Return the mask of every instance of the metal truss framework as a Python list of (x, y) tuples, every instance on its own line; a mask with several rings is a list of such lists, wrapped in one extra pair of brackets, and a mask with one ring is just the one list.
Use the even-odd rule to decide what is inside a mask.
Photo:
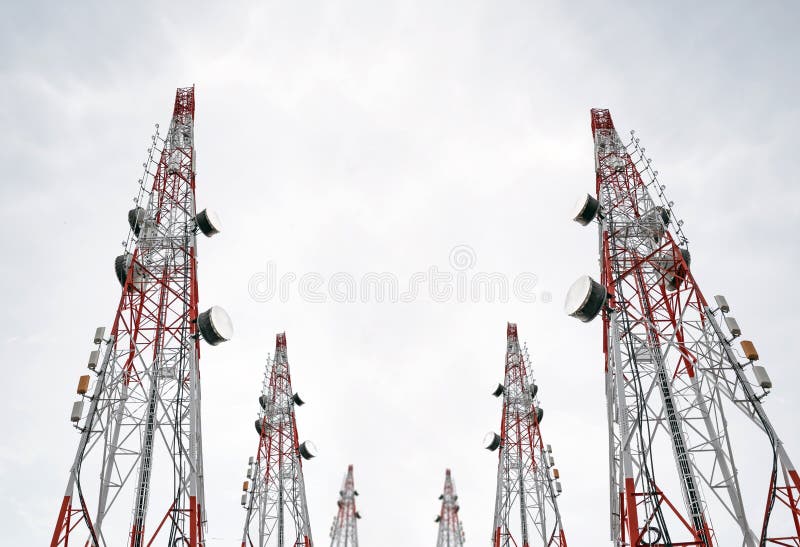
[[(80, 428), (80, 440), (50, 545), (80, 544), (90, 546), (120, 545), (119, 530), (128, 525), (127, 543), (133, 547), (150, 545), (156, 541), (170, 545), (202, 546), (206, 520), (203, 484), (202, 440), (200, 418), (199, 344), (197, 331), (198, 293), (196, 272), (194, 134), (194, 88), (177, 89), (172, 121), (165, 141), (154, 136), (137, 203), (143, 212), (131, 225), (122, 272), (125, 280), (110, 336), (97, 347), (103, 356), (97, 365), (93, 392), (87, 397), (91, 403)], [(149, 175), (153, 179), (152, 191), (144, 189)], [(99, 488), (92, 482), (100, 474)]]
[(463, 547), (465, 539), (462, 523), (459, 517), (459, 505), (457, 502), (458, 498), (455, 488), (450, 469), (446, 470), (443, 492), (440, 496), (442, 502), (440, 512), (436, 520), (439, 524), (437, 540), (437, 547)]
[[(723, 507), (715, 524), (736, 531), (742, 546), (769, 545), (800, 546), (800, 478), (762, 407), (763, 389), (759, 395), (744, 373), (750, 362), (741, 363), (730, 345), (736, 334), (722, 329), (727, 320), (722, 308), (710, 306), (698, 287), (689, 268), (690, 257), (681, 225), (672, 218), (672, 207), (635, 138), (627, 148), (620, 140), (607, 109), (592, 109), (591, 116), (595, 149), (596, 193), (599, 204), (599, 238), (602, 278), (608, 299), (603, 311), (603, 347), (606, 358), (606, 388), (609, 431), (611, 538), (617, 546), (672, 545), (679, 546), (720, 544), (708, 513), (707, 496), (713, 497), (715, 507)], [(747, 518), (723, 404), (739, 408), (765, 434), (773, 453), (770, 478), (764, 485), (767, 509), (756, 534), (752, 531)], [(778, 521), (772, 518), (780, 506), (787, 516), (788, 531), (778, 531)], [(672, 463), (662, 455), (672, 452)], [(640, 156), (635, 162), (630, 152)]]
[(507, 323), (507, 348), (504, 383), (502, 387), (503, 403), (495, 510), (492, 540), (494, 547), (527, 547), (533, 545), (566, 547), (567, 543), (557, 502), (558, 493), (550, 474), (550, 458), (540, 432), (540, 422), (543, 416), (537, 395), (537, 388), (526, 367), (527, 356), (521, 351), (515, 323)]
[(360, 514), (357, 510), (355, 497), (359, 495), (355, 489), (354, 484), (353, 466), (349, 465), (339, 496), (337, 513), (332, 524), (330, 533), (331, 541), (331, 547), (358, 547), (357, 520), (361, 518)]
[(293, 395), (290, 376), (285, 332), (276, 336), (276, 346), (274, 358), (267, 361), (267, 373), (259, 402), (261, 407), (256, 426), (259, 437), (258, 451), (248, 471), (248, 476), (253, 478), (244, 501), (246, 512), (241, 546), (282, 547), (290, 545), (296, 547), (311, 547), (313, 543), (308, 513), (301, 457), (310, 458), (313, 454), (308, 453), (306, 446), (299, 444), (295, 416), (295, 406), (302, 403), (298, 395)]

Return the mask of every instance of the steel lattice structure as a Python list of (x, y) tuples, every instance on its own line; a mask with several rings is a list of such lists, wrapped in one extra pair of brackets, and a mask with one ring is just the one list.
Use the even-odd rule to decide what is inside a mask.
[(295, 407), (303, 404), (302, 398), (292, 392), (285, 333), (276, 335), (276, 346), (274, 358), (268, 359), (267, 372), (259, 401), (261, 409), (255, 427), (260, 439), (256, 458), (251, 458), (247, 477), (252, 479), (252, 484), (245, 483), (246, 492), (242, 500), (246, 513), (242, 538), (242, 546), (275, 547), (293, 546), (298, 547), (311, 547), (313, 543), (307, 505), (301, 457), (308, 460), (315, 455), (315, 449), (309, 441), (299, 444), (295, 414)]
[(455, 488), (450, 469), (447, 468), (443, 490), (440, 498), (442, 502), (440, 512), (436, 519), (438, 526), (437, 547), (463, 547), (465, 539), (462, 523), (459, 517), (459, 505), (457, 502), (458, 498)]
[(128, 544), (133, 547), (155, 544), (203, 546), (205, 511), (200, 404), (199, 349), (200, 332), (212, 345), (227, 339), (232, 333), (228, 317), (219, 307), (198, 315), (198, 301), (196, 233), (199, 228), (209, 236), (216, 232), (205, 212), (195, 215), (194, 88), (177, 89), (171, 124), (164, 142), (154, 135), (136, 206), (129, 214), (130, 231), (123, 254), (114, 263), (123, 288), (109, 338), (99, 328), (88, 366), (97, 373), (92, 390), (78, 388), (90, 405), (83, 414), (83, 400), (75, 404), (72, 419), (82, 433), (50, 545), (75, 545), (98, 546)]
[[(758, 388), (744, 374), (752, 359), (741, 360), (730, 344), (741, 332), (723, 297), (712, 307), (701, 292), (691, 272), (688, 243), (658, 180), (636, 138), (627, 147), (619, 138), (608, 110), (592, 109), (591, 116), (595, 149), (596, 199), (588, 195), (575, 220), (584, 225), (598, 218), (601, 265), (601, 283), (584, 277), (573, 285), (567, 300), (567, 312), (587, 322), (602, 311), (609, 435), (611, 538), (616, 546), (671, 545), (732, 545), (730, 538), (720, 542), (720, 532), (733, 535), (740, 546), (800, 545), (800, 479), (761, 404), (768, 381)], [(734, 406), (742, 411), (747, 421), (763, 431), (772, 451), (771, 472), (762, 494), (767, 493), (767, 509), (753, 533), (747, 516), (724, 409)], [(775, 517), (779, 506), (788, 517), (781, 525)], [(716, 530), (709, 515), (709, 501), (715, 508)]]
[(338, 509), (333, 521), (330, 532), (331, 542), (331, 547), (358, 547), (357, 520), (361, 518), (360, 513), (357, 511), (355, 499), (358, 493), (354, 486), (353, 466), (349, 464), (347, 473), (344, 479), (337, 504)]
[(557, 502), (560, 489), (557, 470), (553, 469), (551, 478), (552, 458), (550, 448), (543, 443), (540, 428), (543, 413), (537, 397), (538, 389), (525, 364), (530, 362), (525, 352), (520, 348), (516, 324), (507, 323), (507, 347), (504, 383), (499, 385), (494, 395), (503, 397), (503, 405), (500, 435), (491, 432), (487, 437), (485, 445), (490, 450), (500, 449), (499, 457), (492, 543), (495, 547), (559, 546), (566, 547), (567, 543)]

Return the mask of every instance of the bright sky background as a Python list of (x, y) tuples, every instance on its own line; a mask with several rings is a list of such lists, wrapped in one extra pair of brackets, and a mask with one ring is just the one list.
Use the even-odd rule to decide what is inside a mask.
[[(225, 232), (200, 244), (200, 306), (222, 305), (234, 319), (235, 341), (203, 351), (203, 417), (210, 546), (236, 544), (244, 517), (238, 501), (247, 458), (257, 449), (253, 426), (263, 366), (276, 332), (286, 330), (294, 387), (309, 401), (297, 414), (300, 437), (314, 439), (322, 454), (304, 467), (315, 543), (324, 546), (346, 464), (354, 463), (359, 498), (361, 546), (381, 547), (433, 546), (444, 470), (451, 466), (460, 497), (468, 545), (487, 545), (491, 531), (497, 457), (479, 446), (484, 432), (499, 428), (500, 406), (490, 393), (503, 374), (506, 321), (515, 321), (530, 349), (546, 414), (542, 427), (563, 476), (562, 510), (570, 546), (608, 544), (606, 430), (600, 323), (580, 324), (561, 311), (565, 290), (579, 274), (597, 274), (596, 232), (568, 219), (574, 199), (594, 186), (589, 108), (609, 107), (622, 136), (636, 128), (664, 182), (691, 242), (694, 274), (706, 294), (726, 294), (747, 338), (755, 341), (776, 387), (765, 405), (791, 455), (800, 462), (797, 352), (800, 189), (797, 184), (799, 10), (790, 2), (581, 3), (488, 1), (228, 2), (209, 3), (5, 2), (0, 20), (0, 215), (0, 275), (6, 312), (0, 316), (0, 356), (4, 365), (3, 442), (0, 446), (0, 524), (4, 544), (44, 545), (52, 532), (78, 437), (67, 419), (95, 327), (111, 323), (120, 289), (113, 271), (154, 122), (167, 127), (176, 87), (197, 84), (198, 205), (219, 211)], [(475, 250), (474, 272), (535, 273), (537, 302), (434, 302), (423, 296), (413, 303), (306, 303), (294, 290), (285, 301), (256, 302), (248, 292), (249, 281), (272, 261), (280, 275), (392, 272), (402, 282), (434, 265), (449, 272), (449, 251), (458, 244)], [(749, 465), (740, 466), (745, 482), (766, 480)], [(754, 436), (737, 439), (737, 453), (749, 452)], [(752, 504), (762, 508), (765, 491), (756, 489)]]

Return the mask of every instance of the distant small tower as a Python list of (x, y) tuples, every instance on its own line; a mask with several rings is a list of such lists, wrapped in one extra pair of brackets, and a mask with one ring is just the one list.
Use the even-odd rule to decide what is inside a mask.
[(504, 383), (498, 385), (493, 394), (503, 398), (501, 434), (491, 432), (485, 437), (484, 446), (490, 450), (500, 450), (499, 459), (492, 545), (496, 547), (566, 547), (566, 540), (557, 501), (561, 488), (558, 469), (554, 468), (551, 447), (543, 443), (540, 428), (544, 413), (537, 398), (538, 387), (526, 368), (527, 354), (519, 345), (516, 323), (507, 323), (507, 350)]
[(358, 491), (354, 487), (353, 465), (349, 465), (347, 473), (343, 482), (342, 488), (339, 493), (338, 508), (337, 514), (334, 518), (330, 533), (331, 540), (331, 547), (358, 547), (357, 520), (361, 518), (360, 513), (357, 511), (355, 497), (358, 496)]
[(437, 541), (437, 547), (463, 547), (465, 540), (463, 527), (458, 514), (459, 510), (459, 506), (457, 502), (458, 497), (456, 493), (454, 483), (452, 479), (450, 469), (447, 469), (444, 483), (443, 492), (439, 498), (442, 501), (440, 513), (435, 519), (439, 526)]
[(257, 456), (248, 461), (247, 478), (243, 485), (242, 504), (246, 511), (241, 547), (284, 547), (290, 545), (296, 547), (312, 547), (313, 543), (308, 513), (302, 466), (302, 459), (310, 459), (316, 456), (316, 448), (309, 440), (299, 444), (294, 407), (305, 404), (299, 395), (292, 392), (285, 333), (276, 336), (276, 348), (274, 358), (267, 361), (267, 371), (259, 400), (260, 410), (254, 427), (259, 436)]

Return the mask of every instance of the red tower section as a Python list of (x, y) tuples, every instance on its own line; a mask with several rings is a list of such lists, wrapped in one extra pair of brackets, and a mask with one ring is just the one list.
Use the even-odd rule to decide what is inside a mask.
[(489, 433), (485, 440), (485, 448), (499, 451), (496, 498), (492, 539), (494, 547), (543, 546), (566, 547), (566, 539), (557, 502), (561, 489), (558, 470), (554, 468), (550, 447), (543, 442), (540, 427), (544, 414), (538, 399), (538, 388), (527, 367), (529, 360), (519, 343), (516, 324), (507, 323), (507, 347), (504, 384), (499, 384), (493, 395), (503, 398), (501, 434)]
[(439, 526), (437, 540), (437, 547), (463, 547), (465, 539), (463, 527), (458, 514), (460, 509), (454, 483), (452, 478), (450, 469), (447, 468), (443, 490), (440, 498), (442, 502), (440, 512), (436, 519)]
[[(713, 305), (705, 298), (691, 272), (688, 243), (679, 220), (637, 138), (626, 145), (619, 138), (608, 110), (592, 109), (591, 121), (595, 152), (596, 193), (580, 200), (574, 219), (582, 225), (598, 222), (601, 272), (600, 283), (584, 276), (568, 292), (566, 312), (586, 322), (602, 315), (609, 430), (611, 533), (616, 545), (800, 545), (798, 501), (800, 480), (761, 403), (771, 384), (764, 368), (754, 363), (759, 358), (751, 342), (742, 342), (745, 359), (739, 358), (730, 343), (742, 333), (724, 297), (716, 296)], [(734, 406), (763, 433), (771, 454), (769, 479), (763, 484), (767, 502), (766, 514), (752, 519), (756, 532), (751, 529), (738, 476), (725, 410)], [(711, 511), (718, 520), (712, 527)], [(750, 368), (756, 382), (747, 376)]]
[(129, 231), (124, 254), (116, 258), (114, 269), (123, 288), (109, 337), (99, 328), (87, 367), (96, 375), (90, 389), (90, 376), (82, 377), (78, 392), (82, 397), (73, 407), (72, 419), (81, 435), (50, 545), (80, 544), (95, 546), (120, 543), (122, 536), (131, 547), (145, 546), (157, 541), (194, 546), (202, 545), (205, 522), (200, 411), (199, 337), (214, 345), (231, 338), (233, 328), (226, 313), (217, 306), (198, 314), (197, 250), (196, 232), (211, 236), (220, 229), (215, 215), (207, 211), (195, 212), (194, 87), (177, 90), (169, 131), (163, 142), (154, 136), (135, 208), (128, 213)]
[(337, 504), (338, 509), (332, 525), (330, 534), (331, 540), (331, 547), (358, 547), (357, 521), (361, 516), (356, 507), (356, 497), (359, 492), (355, 489), (354, 482), (353, 466), (351, 464), (344, 479)]
[(297, 547), (311, 547), (313, 543), (307, 505), (302, 460), (314, 458), (317, 450), (310, 441), (299, 443), (295, 413), (295, 408), (305, 403), (292, 389), (285, 333), (276, 335), (275, 357), (267, 361), (268, 370), (259, 400), (260, 410), (255, 426), (259, 439), (257, 454), (248, 465), (248, 479), (252, 479), (252, 483), (246, 482), (242, 503), (246, 511), (242, 541), (242, 547), (282, 547), (290, 545)]

